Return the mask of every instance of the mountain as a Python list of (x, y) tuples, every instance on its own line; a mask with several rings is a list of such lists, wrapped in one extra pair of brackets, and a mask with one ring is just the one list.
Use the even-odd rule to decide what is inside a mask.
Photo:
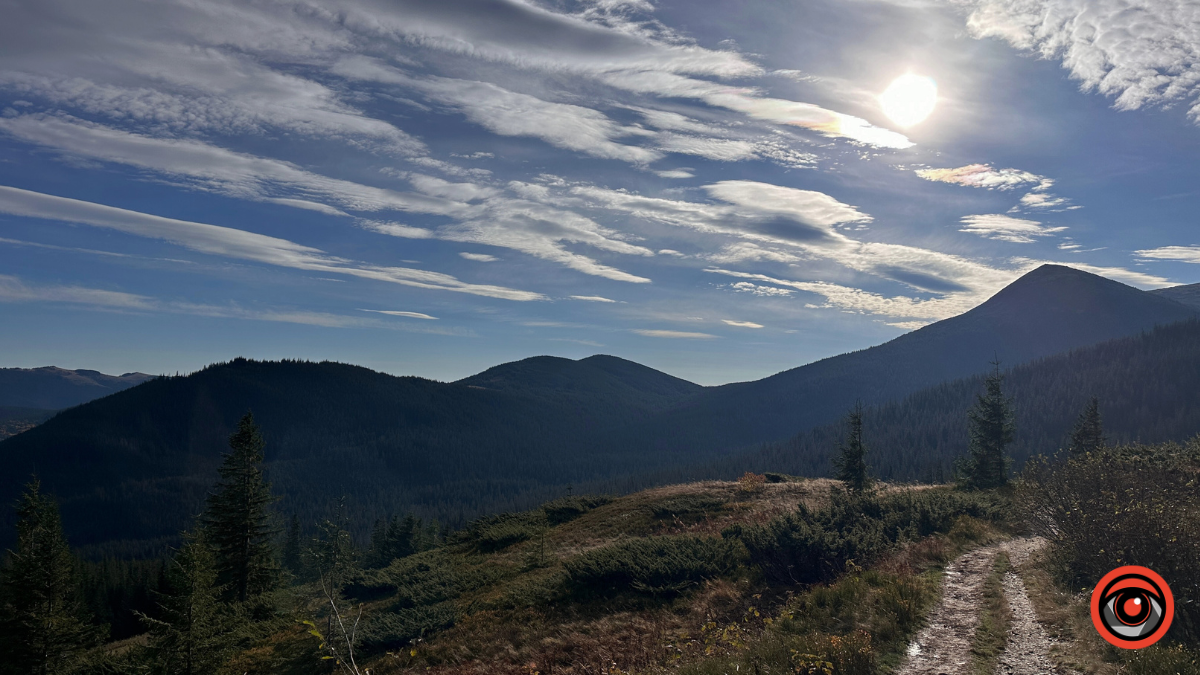
[(16, 368), (0, 368), (0, 406), (56, 410), (81, 404), (134, 386), (154, 377), (141, 373), (128, 373), (118, 376), (108, 375), (92, 370), (68, 370), (50, 366), (30, 369)]
[(994, 358), (1009, 366), (1196, 316), (1196, 308), (1092, 274), (1059, 265), (1043, 265), (1013, 282), (984, 303), (965, 313), (918, 329), (876, 347), (832, 357), (755, 381), (710, 388), (653, 418), (632, 426), (615, 440), (622, 443), (648, 443), (654, 453), (704, 453), (777, 440), (841, 417), (857, 400), (870, 405), (897, 398), (935, 384), (986, 371)]
[(640, 408), (661, 408), (703, 390), (701, 386), (630, 361), (607, 355), (596, 355), (579, 360), (547, 356), (539, 356), (496, 366), (476, 375), (457, 381), (463, 385), (540, 397), (570, 397), (579, 399), (632, 403)]
[(54, 415), (56, 411), (43, 409), (5, 406), (0, 406), (0, 440), (15, 435), (31, 428), (43, 422)]
[(1150, 292), (1194, 308), (1200, 309), (1200, 283), (1196, 284), (1183, 285), (1154, 290)]
[[(1193, 404), (1200, 389), (1200, 320), (1191, 320), (1020, 365), (1006, 372), (1003, 391), (1013, 399), (1017, 435), (1009, 451), (1018, 469), (1033, 454), (1051, 454), (1067, 446), (1073, 425), (1091, 397), (1097, 396), (1108, 443), (1184, 441), (1200, 433), (1200, 408)], [(867, 460), (877, 475), (889, 480), (915, 480), (950, 475), (953, 460), (967, 452), (967, 412), (984, 388), (982, 376), (974, 376), (942, 384), (864, 411), (864, 436), (868, 449)], [(707, 469), (709, 473), (730, 474), (746, 470), (765, 470), (813, 476), (829, 475), (831, 467), (830, 459), (844, 431), (840, 422), (807, 431), (783, 443), (756, 450)]]
[[(251, 410), (264, 431), (269, 476), (284, 499), (278, 508), (310, 520), (323, 516), (331, 500), (349, 495), (353, 519), (368, 526), (374, 516), (409, 509), (458, 524), (481, 513), (525, 506), (565, 490), (566, 486), (665, 465), (633, 448), (603, 446), (597, 441), (604, 431), (649, 415), (653, 409), (700, 387), (614, 357), (594, 357), (583, 362), (538, 358), (493, 369), (476, 377), (489, 387), (466, 383), (442, 383), (415, 377), (397, 377), (339, 363), (231, 361), (185, 376), (157, 378), (111, 396), (63, 411), (46, 423), (0, 443), (0, 502), (9, 503), (35, 471), (47, 490), (57, 495), (72, 541), (84, 546), (128, 538), (146, 542), (172, 537), (200, 509), (237, 419)], [(572, 393), (556, 396), (553, 387)]]
[(1193, 317), (1197, 312), (1170, 299), (1070, 268), (1046, 265), (1022, 277), (977, 308), (872, 348), (827, 359), (755, 382), (705, 388), (616, 357), (598, 356), (577, 361), (541, 356), (496, 367), (453, 384), (388, 375), (345, 364), (233, 360), (184, 377), (164, 377), (62, 412), (48, 421), (0, 443), (0, 503), (9, 502), (34, 471), (59, 499), (72, 541), (90, 546), (126, 539), (143, 543), (174, 537), (201, 507), (229, 435), (242, 414), (252, 409), (266, 436), (268, 471), (282, 500), (278, 508), (310, 522), (326, 513), (329, 503), (346, 494), (353, 522), (369, 524), (374, 517), (407, 510), (456, 525), (482, 513), (524, 508), (574, 487), (624, 491), (713, 462), (749, 446), (782, 439), (840, 418), (856, 400), (875, 405), (939, 383), (983, 372), (994, 357), (1016, 364)]

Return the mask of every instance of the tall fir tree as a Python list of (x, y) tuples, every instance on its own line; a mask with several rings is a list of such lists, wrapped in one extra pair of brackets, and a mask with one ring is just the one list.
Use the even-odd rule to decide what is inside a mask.
[(1071, 437), (1069, 451), (1072, 456), (1079, 456), (1089, 453), (1101, 452), (1105, 446), (1103, 427), (1098, 405), (1098, 398), (1092, 397), (1075, 424)]
[(40, 483), (35, 478), (27, 487), (17, 506), (17, 549), (9, 551), (7, 564), (0, 570), (3, 604), (0, 610), (0, 673), (18, 675), (56, 675), (74, 672), (85, 650), (101, 641), (101, 630), (84, 620), (84, 611), (79, 595), (75, 563), (64, 534), (58, 509), (54, 500), (40, 492)]
[(868, 467), (865, 461), (866, 448), (863, 442), (863, 408), (860, 401), (848, 414), (845, 422), (846, 434), (838, 447), (838, 455), (835, 459), (838, 480), (842, 481), (849, 490), (860, 493), (870, 488), (872, 482), (868, 473)]
[(154, 671), (166, 675), (201, 675), (216, 672), (229, 652), (227, 636), (232, 631), (232, 614), (227, 605), (222, 602), (215, 557), (200, 533), (185, 534), (185, 541), (167, 566), (162, 591), (158, 593), (159, 618), (141, 617), (150, 629), (149, 649)]
[(264, 441), (251, 413), (246, 413), (229, 439), (231, 451), (226, 454), (219, 470), (220, 478), (213, 493), (207, 498), (207, 508), (202, 518), (206, 538), (214, 552), (219, 585), (223, 587), (225, 600), (243, 602), (272, 589), (278, 577), (272, 542), (278, 533), (271, 524), (269, 507), (274, 500), (263, 474)]
[(994, 370), (985, 380), (985, 393), (977, 396), (977, 401), (968, 414), (969, 440), (969, 452), (960, 466), (964, 485), (972, 489), (985, 489), (1003, 486), (1008, 483), (1008, 472), (1011, 461), (1006, 454), (1006, 448), (1015, 439), (1015, 425), (1011, 402), (1002, 392), (1003, 376), (999, 368), (999, 361), (993, 361)]

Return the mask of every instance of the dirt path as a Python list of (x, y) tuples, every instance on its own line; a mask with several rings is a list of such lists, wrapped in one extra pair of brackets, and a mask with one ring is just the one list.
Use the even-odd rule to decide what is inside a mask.
[(982, 584), (992, 567), (994, 556), (1002, 548), (998, 545), (974, 550), (962, 555), (947, 567), (944, 578), (942, 600), (929, 619), (928, 624), (909, 646), (907, 659), (897, 671), (897, 675), (957, 675), (968, 672), (972, 639), (979, 622), (979, 612), (982, 596)]
[[(1005, 594), (1012, 612), (1012, 620), (1007, 644), (999, 659), (997, 675), (1053, 675), (1059, 673), (1049, 656), (1053, 641), (1038, 621), (1021, 578), (1017, 573), (1010, 571), (1005, 576), (1003, 582)], [(1045, 545), (1045, 541), (1039, 538), (1027, 539), (1016, 539), (1001, 546), (1007, 551), (1014, 568), (1024, 563), (1031, 554)]]

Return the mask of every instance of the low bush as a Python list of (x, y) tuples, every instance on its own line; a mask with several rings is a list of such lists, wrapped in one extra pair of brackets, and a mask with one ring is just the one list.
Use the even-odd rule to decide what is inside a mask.
[(443, 602), (433, 605), (401, 609), (372, 616), (364, 622), (357, 635), (362, 650), (368, 653), (376, 653), (409, 645), (411, 641), (426, 634), (446, 628), (454, 624), (458, 617), (457, 611), (453, 602)]
[(690, 536), (662, 536), (621, 542), (583, 553), (565, 563), (566, 579), (577, 591), (589, 592), (631, 589), (640, 592), (658, 594), (673, 594), (705, 579), (718, 577), (731, 571), (738, 564), (740, 547), (728, 540)]
[(1001, 520), (1005, 510), (1000, 499), (988, 493), (965, 493), (942, 489), (904, 491), (887, 495), (857, 494), (834, 490), (829, 504), (824, 508), (813, 510), (801, 505), (797, 511), (775, 519), (761, 526), (728, 528), (722, 535), (743, 541), (753, 562), (773, 581), (794, 584), (807, 584), (830, 581), (840, 575), (851, 561), (861, 566), (872, 562), (898, 542), (911, 541), (937, 533), (948, 532), (963, 515), (985, 520)]
[(486, 553), (498, 551), (531, 538), (549, 525), (545, 512), (538, 510), (512, 514), (501, 514), (478, 519), (454, 535), (451, 544), (466, 544), (474, 547), (477, 551)]
[(1029, 462), (1018, 487), (1018, 504), (1034, 532), (1050, 540), (1052, 566), (1064, 587), (1090, 590), (1103, 575), (1122, 565), (1144, 565), (1164, 577), (1175, 597), (1176, 613), (1169, 636), (1194, 644), (1200, 643), (1200, 462), (1200, 441), (1194, 440), (1185, 445), (1125, 446), (1061, 461), (1039, 459)]
[(767, 481), (766, 476), (747, 471), (743, 476), (738, 479), (738, 491), (743, 493), (754, 494), (762, 491)]
[(856, 631), (845, 635), (834, 635), (816, 634), (804, 637), (792, 651), (792, 665), (797, 675), (875, 675), (877, 667), (870, 634), (864, 631)]
[(1126, 656), (1125, 675), (1200, 675), (1200, 655), (1178, 644), (1168, 645), (1159, 643), (1148, 648), (1137, 650)]
[(658, 519), (673, 519), (694, 520), (707, 514), (719, 511), (724, 507), (726, 500), (718, 496), (709, 494), (685, 494), (670, 498), (652, 505), (650, 509), (653, 516)]
[(442, 550), (436, 549), (397, 560), (384, 570), (396, 592), (396, 599), (391, 607), (399, 609), (432, 605), (451, 599), (494, 582), (500, 574), (498, 570), (480, 566), (469, 566)]
[(581, 495), (561, 498), (542, 505), (542, 510), (548, 522), (552, 525), (556, 525), (568, 522), (593, 509), (611, 502), (613, 498), (606, 496)]

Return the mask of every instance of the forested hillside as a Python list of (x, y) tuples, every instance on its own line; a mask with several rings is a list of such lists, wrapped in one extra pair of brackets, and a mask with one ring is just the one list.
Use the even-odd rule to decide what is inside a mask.
[(1200, 283), (1196, 284), (1183, 285), (1153, 290), (1152, 293), (1198, 309), (1200, 309)]
[(945, 381), (984, 372), (993, 358), (1016, 364), (1138, 332), (1195, 316), (1195, 308), (1089, 273), (1058, 265), (1043, 265), (1009, 285), (983, 304), (959, 316), (934, 323), (876, 347), (832, 357), (760, 380), (713, 388), (640, 425), (633, 426), (614, 442), (647, 445), (657, 452), (691, 452), (723, 449), (785, 439), (795, 432), (835, 420), (857, 401), (876, 405)]
[[(251, 410), (265, 431), (268, 475), (284, 498), (279, 508), (312, 522), (335, 499), (348, 495), (354, 520), (367, 527), (375, 516), (410, 510), (456, 524), (481, 513), (522, 507), (562, 492), (568, 486), (627, 472), (660, 469), (671, 459), (643, 456), (638, 449), (600, 444), (601, 432), (637, 418), (698, 386), (609, 356), (571, 366), (577, 373), (598, 372), (595, 385), (580, 376), (574, 394), (510, 386), (505, 391), (466, 384), (446, 384), (414, 377), (396, 377), (345, 364), (234, 360), (185, 377), (167, 377), (61, 413), (47, 423), (0, 443), (0, 458), (8, 469), (0, 479), (0, 502), (11, 502), (29, 476), (37, 472), (47, 491), (58, 495), (71, 538), (79, 545), (173, 537), (199, 508), (236, 420)], [(497, 388), (503, 380), (494, 374), (480, 381)], [(623, 381), (620, 373), (637, 376)]]
[[(1195, 392), (1200, 390), (1200, 321), (1190, 320), (1141, 334), (1016, 366), (1006, 373), (1004, 390), (1012, 399), (1016, 421), (1016, 439), (1010, 449), (1017, 469), (1033, 454), (1051, 454), (1066, 446), (1072, 428), (1090, 398), (1097, 397), (1109, 443), (1182, 441), (1200, 433), (1200, 408), (1195, 403)], [(966, 413), (983, 389), (983, 376), (975, 376), (935, 386), (894, 402), (864, 411), (864, 438), (869, 449), (867, 461), (882, 478), (893, 480), (949, 479), (953, 460), (966, 452), (968, 442)], [(832, 423), (730, 461), (715, 471), (727, 473), (754, 468), (813, 476), (824, 476), (831, 472), (830, 457), (843, 434), (842, 424)]]

